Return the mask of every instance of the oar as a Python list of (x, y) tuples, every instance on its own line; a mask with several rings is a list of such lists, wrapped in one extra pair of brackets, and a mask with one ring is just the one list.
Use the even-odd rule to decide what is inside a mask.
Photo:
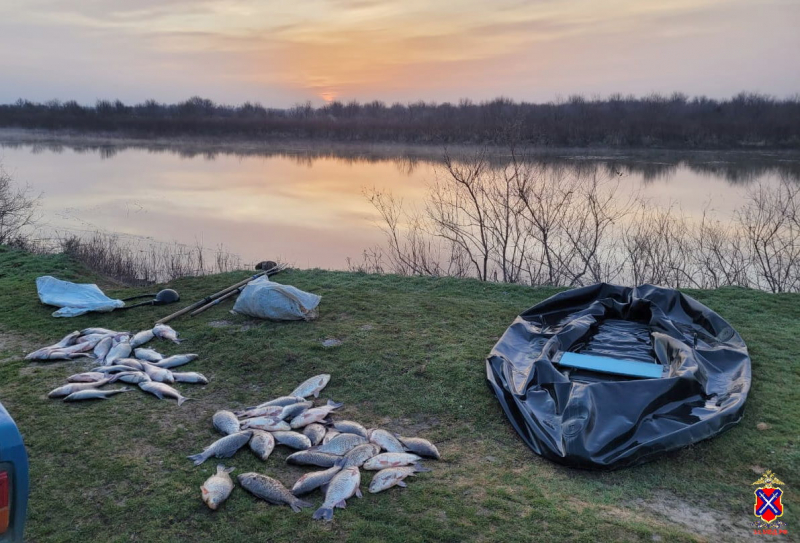
[(239, 287), (239, 288), (224, 295), (196, 309), (190, 313), (190, 316), (193, 317), (222, 302), (227, 299), (240, 293), (245, 287)]

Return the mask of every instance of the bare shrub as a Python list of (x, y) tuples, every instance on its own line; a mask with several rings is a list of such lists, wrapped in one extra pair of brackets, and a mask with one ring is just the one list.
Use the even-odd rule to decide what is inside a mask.
[(40, 202), (40, 196), (32, 196), (29, 186), (22, 188), (15, 186), (11, 177), (0, 165), (0, 245), (10, 245), (25, 248), (31, 244), (29, 229), (35, 224), (37, 217), (37, 212)]

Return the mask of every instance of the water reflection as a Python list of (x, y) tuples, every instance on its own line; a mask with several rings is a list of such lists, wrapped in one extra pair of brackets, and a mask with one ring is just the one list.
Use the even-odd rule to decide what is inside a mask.
[[(300, 267), (346, 268), (348, 256), (359, 260), (363, 250), (383, 243), (377, 212), (366, 200), (362, 191), (373, 188), (391, 192), (408, 207), (423, 207), (428, 188), (442, 166), (443, 147), (385, 144), (198, 142), (143, 141), (78, 137), (72, 139), (19, 131), (0, 131), (0, 162), (15, 179), (44, 194), (43, 209), (49, 229), (99, 230), (216, 248), (220, 245), (249, 262), (280, 258)], [(641, 152), (596, 150), (579, 152), (550, 150), (532, 152), (529, 159), (549, 169), (565, 169), (581, 175), (601, 174), (616, 177), (627, 192), (641, 192), (643, 196), (666, 205), (676, 204), (689, 216), (699, 216), (710, 206), (723, 217), (732, 213), (749, 183), (800, 178), (800, 154), (776, 151), (740, 152)], [(489, 155), (495, 166), (508, 164), (509, 154), (500, 150)], [(448, 150), (458, 157), (477, 152), (477, 148), (459, 147)]]

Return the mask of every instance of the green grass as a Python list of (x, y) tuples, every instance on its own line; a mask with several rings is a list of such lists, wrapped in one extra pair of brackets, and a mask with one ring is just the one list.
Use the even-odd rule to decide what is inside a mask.
[[(55, 320), (36, 297), (34, 279), (44, 273), (70, 280), (98, 280), (61, 255), (39, 257), (0, 247), (0, 400), (17, 420), (30, 454), (32, 485), (27, 533), (28, 541), (524, 541), (673, 541), (745, 539), (752, 516), (754, 467), (771, 468), (786, 482), (785, 517), (792, 535), (797, 533), (798, 485), (800, 297), (734, 289), (688, 292), (729, 320), (747, 341), (753, 360), (753, 383), (743, 422), (726, 434), (635, 468), (606, 473), (571, 470), (543, 460), (527, 449), (511, 428), (485, 382), (484, 358), (515, 315), (556, 291), (451, 279), (404, 278), (312, 270), (283, 272), (275, 280), (323, 295), (319, 319), (312, 322), (261, 322), (229, 314), (230, 302), (194, 318), (185, 317), (172, 324), (187, 341), (180, 346), (160, 342), (156, 347), (168, 353), (197, 352), (202, 358), (186, 367), (210, 378), (209, 386), (179, 385), (184, 394), (197, 400), (181, 406), (137, 392), (94, 403), (70, 404), (46, 399), (46, 393), (90, 362), (28, 363), (20, 359), (26, 348), (53, 343), (72, 330), (94, 325), (136, 331), (174, 310), (175, 306)], [(296, 515), (290, 509), (260, 502), (238, 487), (220, 510), (211, 513), (200, 500), (199, 487), (217, 464), (213, 460), (195, 468), (186, 458), (217, 438), (209, 422), (215, 409), (244, 406), (288, 393), (301, 380), (324, 371), (334, 376), (323, 395), (346, 403), (342, 416), (403, 433), (419, 435), (437, 443), (445, 460), (426, 463), (434, 470), (409, 480), (409, 487), (354, 500), (328, 524), (312, 521), (308, 509)], [(285, 465), (286, 451), (278, 449), (265, 465), (245, 449), (226, 462), (239, 472), (260, 471), (291, 485), (305, 470)], [(172, 283), (188, 303), (248, 275), (241, 272), (209, 277), (183, 279)], [(696, 506), (696, 527), (675, 522), (682, 504)], [(122, 296), (158, 289), (121, 289), (101, 282), (107, 293)], [(340, 338), (342, 346), (326, 349), (320, 344), (326, 338)], [(769, 430), (757, 431), (759, 421), (770, 424)], [(310, 495), (316, 505), (322, 502), (319, 493)]]

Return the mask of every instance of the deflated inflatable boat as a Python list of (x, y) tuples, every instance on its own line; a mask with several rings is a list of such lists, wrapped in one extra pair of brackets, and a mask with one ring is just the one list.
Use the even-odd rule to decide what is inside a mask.
[(635, 288), (599, 284), (560, 293), (522, 313), (508, 329), (487, 358), (487, 378), (515, 430), (538, 455), (576, 468), (615, 469), (649, 461), (656, 456), (714, 436), (740, 421), (752, 378), (748, 350), (740, 335), (720, 316), (692, 298), (674, 290), (645, 285)]

